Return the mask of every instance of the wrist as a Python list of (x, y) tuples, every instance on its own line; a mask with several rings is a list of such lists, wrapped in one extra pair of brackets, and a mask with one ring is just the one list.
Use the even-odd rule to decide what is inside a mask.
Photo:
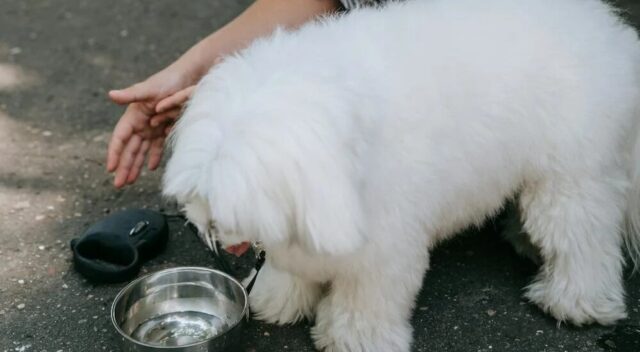
[(195, 45), (186, 52), (177, 60), (165, 69), (166, 70), (180, 77), (181, 85), (181, 89), (197, 83), (208, 71), (213, 65), (224, 53), (220, 46), (220, 42), (224, 42), (224, 38), (220, 38), (219, 31), (210, 35)]
[(170, 77), (169, 80), (172, 81), (174, 86), (179, 90), (196, 83), (199, 79), (199, 75), (200, 69), (192, 62), (183, 56), (177, 60), (161, 71), (166, 75)]

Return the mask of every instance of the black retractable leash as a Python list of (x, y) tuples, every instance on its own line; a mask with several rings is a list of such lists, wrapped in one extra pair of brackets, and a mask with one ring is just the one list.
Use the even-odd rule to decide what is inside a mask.
[(143, 263), (155, 257), (166, 248), (169, 237), (169, 231), (167, 219), (164, 215), (155, 211), (144, 209), (131, 209), (114, 213), (90, 227), (79, 237), (71, 240), (70, 244), (73, 255), (74, 268), (91, 282), (104, 283), (116, 283), (130, 280), (136, 277)]
[[(131, 209), (114, 213), (89, 228), (79, 237), (72, 240), (70, 244), (73, 252), (74, 268), (90, 281), (98, 283), (114, 283), (128, 281), (136, 277), (143, 263), (155, 257), (165, 249), (169, 239), (169, 233), (168, 220), (181, 220), (194, 234), (198, 236), (198, 229), (182, 215), (170, 215), (146, 209)], [(249, 293), (254, 284), (258, 273), (265, 261), (265, 252), (259, 246), (254, 244), (253, 248), (256, 255), (256, 262), (252, 271), (253, 276), (246, 288)], [(235, 276), (233, 271), (226, 260), (219, 253), (218, 243), (214, 243), (215, 248), (212, 252), (214, 260), (221, 269), (230, 275)]]

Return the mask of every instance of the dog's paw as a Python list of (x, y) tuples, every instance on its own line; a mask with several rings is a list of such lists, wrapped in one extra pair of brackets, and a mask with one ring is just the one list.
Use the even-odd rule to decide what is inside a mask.
[(266, 265), (260, 273), (259, 273), (249, 299), (251, 309), (257, 319), (270, 323), (281, 325), (295, 323), (305, 318), (312, 319), (314, 314), (316, 304), (320, 298), (321, 292), (320, 288), (315, 284), (304, 281), (290, 274), (278, 271), (271, 267)]
[(622, 319), (627, 317), (624, 301), (622, 295), (610, 294), (603, 294), (599, 295), (595, 292), (583, 292), (569, 288), (570, 283), (566, 283), (562, 289), (554, 286), (544, 280), (538, 280), (527, 287), (527, 291), (524, 296), (537, 305), (543, 310), (551, 315), (560, 322), (568, 322), (577, 326), (594, 323), (605, 325), (611, 325)]
[(329, 300), (325, 298), (318, 306), (315, 325), (312, 329), (312, 335), (316, 349), (326, 352), (408, 352), (410, 348), (412, 331), (410, 324), (404, 321), (387, 321), (378, 316), (367, 314), (367, 312), (352, 312), (348, 310), (336, 309), (330, 305)]

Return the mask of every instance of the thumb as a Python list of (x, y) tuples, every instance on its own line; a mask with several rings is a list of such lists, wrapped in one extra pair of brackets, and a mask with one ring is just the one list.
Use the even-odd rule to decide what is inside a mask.
[(147, 83), (147, 81), (137, 83), (127, 88), (118, 90), (112, 90), (108, 93), (111, 100), (116, 103), (121, 105), (141, 101), (153, 99), (158, 93), (153, 85)]

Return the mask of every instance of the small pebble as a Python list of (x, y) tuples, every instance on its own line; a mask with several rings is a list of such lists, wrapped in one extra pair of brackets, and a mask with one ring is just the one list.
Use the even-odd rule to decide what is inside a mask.
[(23, 303), (21, 303), (17, 305), (17, 309), (21, 310), (25, 308), (25, 304)]
[(40, 245), (39, 247), (38, 245), (38, 249), (41, 250), (45, 250), (46, 247), (44, 245)]
[(496, 313), (496, 311), (492, 309), (488, 309), (486, 312), (488, 316), (489, 315), (491, 317), (493, 317)]
[(270, 337), (270, 333), (268, 332), (264, 332), (264, 334), (263, 335), (268, 337), (269, 335)]
[(67, 289), (68, 287), (68, 285), (67, 284), (63, 284), (62, 287), (63, 289)]
[(36, 221), (40, 221), (44, 219), (45, 219), (45, 215), (36, 215), (35, 219)]
[(21, 279), (19, 280), (18, 281), (19, 284), (23, 284), (26, 282), (22, 279)]
[(42, 134), (43, 136), (48, 137), (52, 136), (52, 132), (47, 130), (45, 131), (43, 131)]

